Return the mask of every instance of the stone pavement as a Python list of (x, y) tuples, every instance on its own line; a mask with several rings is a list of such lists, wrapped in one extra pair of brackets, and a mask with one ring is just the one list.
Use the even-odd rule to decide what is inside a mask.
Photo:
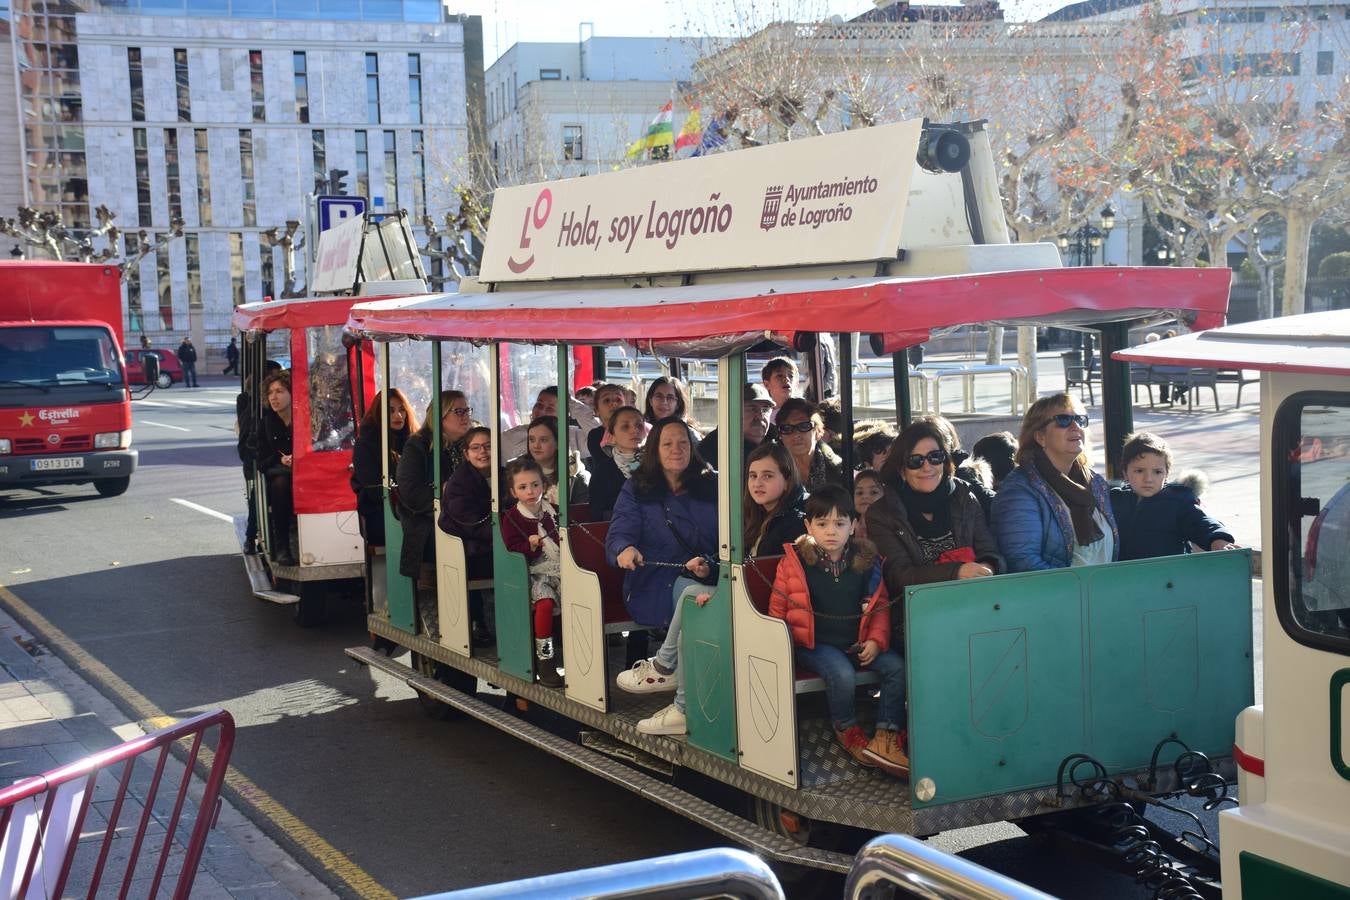
[[(67, 764), (146, 733), (4, 612), (0, 610), (0, 783), (8, 784)], [(192, 892), (193, 900), (323, 898), (336, 896), (226, 801), (207, 840)], [(78, 850), (66, 895), (85, 895), (115, 793), (114, 771), (100, 776), (80, 840), (88, 845)], [(170, 755), (146, 835), (159, 834), (158, 842), (148, 837), (129, 896), (145, 897), (155, 862), (183, 770), (182, 762)], [(119, 821), (100, 892), (119, 887), (142, 808), (136, 780), (148, 765), (139, 765)], [(195, 819), (195, 804), (188, 805), (166, 868), (168, 886), (161, 884), (160, 893), (167, 897), (182, 865), (184, 837)], [(195, 776), (191, 797), (200, 797), (202, 779)]]

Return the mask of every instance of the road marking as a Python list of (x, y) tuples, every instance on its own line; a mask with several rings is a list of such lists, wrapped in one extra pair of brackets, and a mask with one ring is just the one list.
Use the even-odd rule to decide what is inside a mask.
[(218, 511), (181, 498), (170, 498), (171, 501), (185, 507), (233, 524), (233, 517), (224, 513)]
[(174, 401), (175, 405), (195, 407), (203, 407), (210, 406), (215, 404), (204, 401), (184, 399), (179, 399)]
[[(233, 766), (228, 766), (224, 780), (241, 800), (283, 832), (286, 836), (326, 869), (349, 886), (358, 896), (390, 900), (396, 900), (396, 895), (389, 891), (264, 790), (253, 783)], [(1, 583), (0, 598), (34, 635), (58, 651), (101, 691), (114, 693), (151, 731), (180, 720), (170, 716), (82, 647)]]
[(183, 432), (189, 432), (190, 429), (183, 427), (171, 425), (164, 423), (148, 420), (141, 420), (136, 424), (155, 426)]
[(138, 398), (133, 401), (134, 405), (166, 407), (172, 405), (164, 402), (142, 398)]

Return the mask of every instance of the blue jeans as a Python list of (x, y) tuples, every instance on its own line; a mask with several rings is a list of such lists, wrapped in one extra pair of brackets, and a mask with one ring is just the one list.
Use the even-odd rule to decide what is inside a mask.
[(674, 610), (664, 641), (654, 657), (661, 668), (675, 673), (677, 687), (673, 703), (681, 712), (686, 709), (683, 669), (681, 665), (680, 640), (682, 601), (684, 595), (694, 596), (700, 593), (713, 591), (713, 587), (701, 583), (690, 577), (680, 576), (674, 583), (672, 590), (674, 597)]
[[(797, 663), (813, 670), (825, 680), (827, 702), (829, 713), (836, 729), (842, 731), (857, 724), (855, 702), (857, 666), (854, 659), (839, 648), (831, 645), (818, 644), (815, 648), (796, 647), (795, 654)], [(905, 669), (902, 657), (893, 650), (885, 650), (866, 669), (877, 673), (881, 679), (881, 688), (876, 725), (877, 729), (899, 731), (904, 728), (905, 694)]]

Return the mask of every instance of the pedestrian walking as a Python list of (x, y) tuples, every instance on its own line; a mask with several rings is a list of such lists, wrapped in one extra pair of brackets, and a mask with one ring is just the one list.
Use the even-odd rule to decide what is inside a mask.
[(195, 366), (197, 359), (197, 353), (189, 337), (185, 337), (177, 350), (177, 354), (183, 367), (185, 387), (194, 388), (199, 386)]
[(239, 350), (235, 338), (232, 337), (229, 343), (225, 349), (225, 353), (227, 364), (222, 374), (239, 374), (238, 366), (239, 358)]

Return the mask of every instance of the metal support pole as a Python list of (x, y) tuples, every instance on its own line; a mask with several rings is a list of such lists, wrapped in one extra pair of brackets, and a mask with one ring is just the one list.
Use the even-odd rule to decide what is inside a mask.
[(894, 390), (898, 425), (902, 429), (910, 424), (912, 420), (908, 355), (905, 349), (892, 353)]
[(853, 485), (853, 475), (855, 464), (853, 441), (853, 369), (854, 361), (852, 344), (847, 333), (839, 333), (839, 361), (837, 374), (842, 423), (841, 446), (846, 478), (846, 486), (851, 492)]
[(1126, 437), (1133, 429), (1133, 422), (1129, 364), (1112, 359), (1113, 353), (1128, 346), (1129, 323), (1112, 323), (1101, 326), (1102, 382), (1102, 401), (1104, 413), (1103, 436), (1108, 477), (1112, 479), (1123, 478), (1123, 472), (1119, 472), (1119, 457)]

